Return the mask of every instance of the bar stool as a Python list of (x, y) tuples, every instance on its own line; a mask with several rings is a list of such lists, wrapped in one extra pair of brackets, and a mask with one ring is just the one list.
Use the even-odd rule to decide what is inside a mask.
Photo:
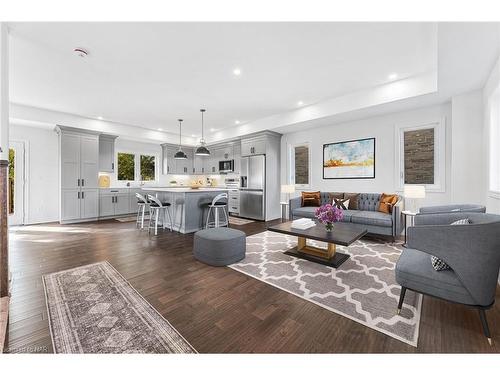
[[(149, 204), (150, 218), (148, 228), (148, 234), (150, 234), (151, 229), (154, 228), (154, 234), (157, 235), (158, 222), (160, 218), (160, 214), (163, 216), (161, 220), (163, 225), (163, 229), (165, 229), (166, 220), (166, 216), (168, 215), (170, 224), (170, 230), (173, 231), (173, 223), (169, 208), (172, 204), (168, 202), (162, 202), (157, 198), (149, 194), (148, 193), (147, 198), (150, 203)], [(154, 223), (154, 226), (151, 225)]]
[[(206, 225), (206, 229), (211, 228), (217, 228), (223, 226), (228, 227), (228, 216), (226, 211), (227, 209), (227, 205), (228, 193), (222, 193), (213, 198), (212, 202), (208, 206), (209, 208), (207, 216)], [(220, 220), (219, 209), (222, 209), (225, 219), (221, 224)], [(213, 211), (214, 220), (210, 222), (210, 216)]]
[(149, 220), (151, 220), (151, 214), (149, 209), (149, 205), (150, 205), (146, 197), (138, 193), (134, 194), (136, 195), (138, 207), (136, 222), (136, 226), (138, 227), (140, 226), (141, 231), (144, 227), (144, 222), (146, 207), (148, 210)]

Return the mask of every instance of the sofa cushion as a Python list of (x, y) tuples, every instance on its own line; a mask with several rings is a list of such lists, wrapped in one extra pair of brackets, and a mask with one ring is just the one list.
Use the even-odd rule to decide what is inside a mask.
[(392, 227), (392, 215), (376, 211), (357, 211), (351, 218), (351, 222), (360, 224), (381, 226)]
[(292, 210), (292, 212), (293, 216), (309, 218), (314, 218), (315, 216), (315, 212), (317, 208), (318, 207), (300, 207)]
[(330, 192), (329, 194), (328, 192), (329, 198), (329, 203), (333, 205), (334, 205), (334, 200), (337, 199), (343, 199), (344, 197), (344, 193), (340, 192)]
[(349, 206), (349, 199), (335, 198), (333, 198), (333, 202), (332, 205), (337, 208), (344, 210), (347, 210)]
[(321, 195), (319, 191), (315, 192), (302, 192), (302, 207), (306, 207), (315, 206), (315, 207), (320, 206), (321, 202), (320, 204)]
[(364, 211), (377, 211), (379, 206), (380, 196), (380, 194), (366, 193), (362, 193), (359, 195), (358, 204), (358, 209)]
[(359, 198), (360, 194), (358, 193), (344, 193), (344, 198), (350, 199), (349, 200), (349, 205), (348, 209), (353, 210), (358, 210), (359, 208)]
[(398, 197), (397, 195), (392, 194), (387, 194), (383, 193), (380, 198), (379, 207), (378, 206), (378, 211), (385, 213), (392, 213), (392, 209), (393, 205), (397, 203)]
[(465, 304), (477, 304), (471, 297), (452, 269), (439, 272), (435, 272), (431, 264), (430, 255), (414, 249), (408, 248), (403, 250), (395, 269), (396, 281), (401, 285), (412, 290), (445, 299)]
[(355, 215), (360, 212), (357, 210), (343, 210), (342, 213), (343, 213), (343, 217), (342, 222), (351, 222), (352, 216)]

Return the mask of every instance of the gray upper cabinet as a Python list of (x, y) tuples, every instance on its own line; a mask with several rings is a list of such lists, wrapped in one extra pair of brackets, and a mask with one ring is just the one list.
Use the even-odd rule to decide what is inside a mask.
[(162, 174), (175, 174), (177, 173), (176, 166), (176, 161), (174, 158), (174, 156), (177, 150), (177, 148), (173, 145), (166, 144), (162, 144)]
[(234, 173), (240, 173), (241, 169), (241, 144), (240, 142), (233, 144), (233, 157), (232, 157), (234, 161)]
[(115, 173), (115, 142), (116, 136), (106, 135), (99, 135), (99, 171), (104, 172)]
[(194, 173), (197, 174), (201, 174), (205, 173), (205, 169), (206, 157), (194, 155), (194, 151), (193, 153), (194, 159)]
[(266, 154), (266, 148), (267, 138), (264, 136), (258, 136), (256, 137), (248, 138), (241, 140), (241, 156), (249, 156), (253, 155)]

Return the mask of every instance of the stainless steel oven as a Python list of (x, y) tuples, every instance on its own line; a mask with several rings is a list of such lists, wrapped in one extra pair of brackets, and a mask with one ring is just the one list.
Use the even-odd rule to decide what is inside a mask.
[(229, 173), (234, 171), (234, 160), (222, 160), (224, 161), (219, 161), (219, 172), (222, 173)]

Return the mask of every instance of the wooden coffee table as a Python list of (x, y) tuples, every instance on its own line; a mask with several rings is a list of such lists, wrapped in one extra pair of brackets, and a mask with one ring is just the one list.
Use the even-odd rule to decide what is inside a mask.
[[(292, 222), (289, 221), (267, 228), (268, 230), (297, 237), (297, 246), (285, 252), (287, 254), (322, 264), (337, 268), (349, 258), (349, 254), (341, 253), (336, 251), (336, 245), (348, 246), (365, 235), (368, 231), (364, 229), (359, 229), (348, 223), (335, 223), (332, 232), (327, 232), (323, 224), (317, 223), (314, 227), (304, 230), (292, 228)], [(307, 239), (315, 240), (328, 243), (327, 249), (319, 248), (305, 244)]]

